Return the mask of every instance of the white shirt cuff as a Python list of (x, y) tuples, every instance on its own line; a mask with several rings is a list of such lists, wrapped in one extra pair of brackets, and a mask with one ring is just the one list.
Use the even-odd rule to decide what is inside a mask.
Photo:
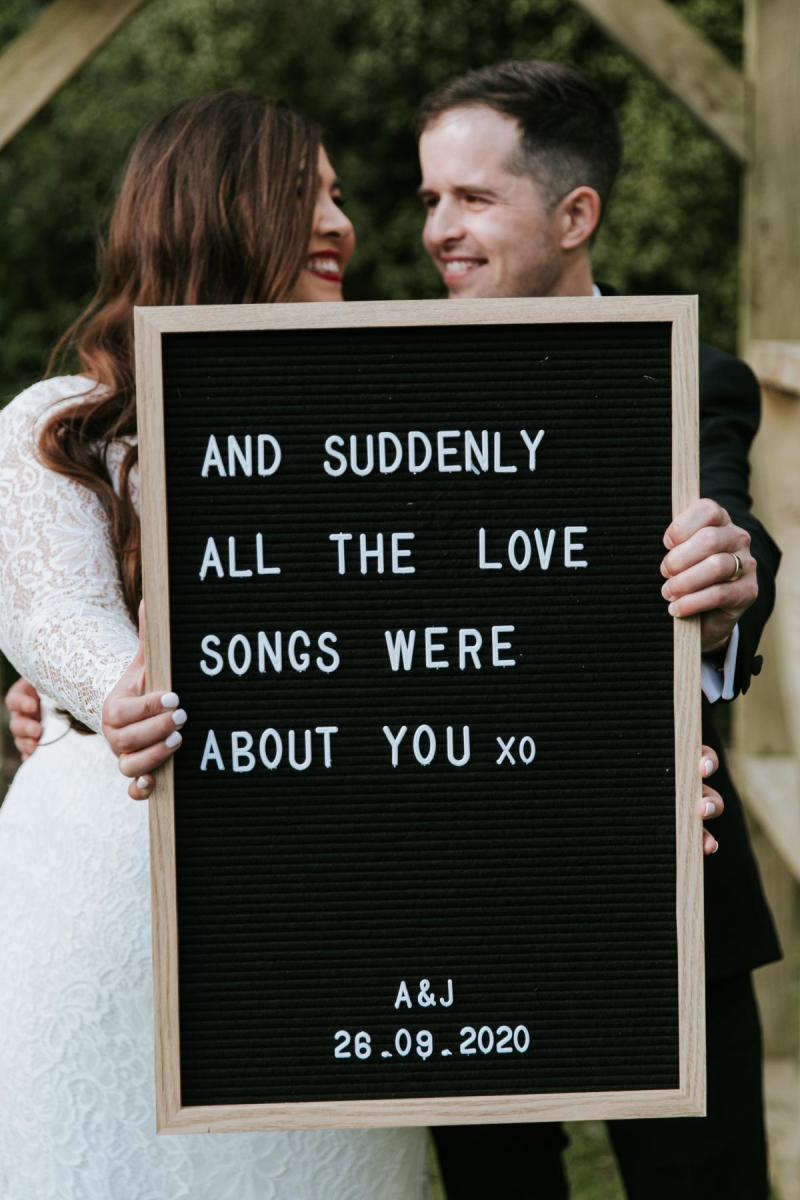
[(701, 666), (701, 685), (703, 693), (711, 704), (721, 699), (726, 700), (733, 700), (734, 692), (733, 688), (739, 641), (739, 629), (737, 624), (733, 630), (727, 648), (724, 661), (721, 667), (714, 665), (707, 657), (703, 655)]

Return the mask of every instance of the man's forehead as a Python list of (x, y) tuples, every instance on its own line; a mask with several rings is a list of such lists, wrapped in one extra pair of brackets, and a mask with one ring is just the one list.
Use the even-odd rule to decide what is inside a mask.
[(516, 148), (520, 139), (520, 126), (515, 119), (482, 104), (470, 104), (446, 110), (428, 123), (422, 133), (421, 140), (459, 144), (465, 151), (474, 145), (485, 149), (489, 145), (499, 147), (504, 154)]
[(520, 132), (517, 122), (484, 105), (472, 105), (448, 110), (427, 125), (420, 138), (420, 156), (424, 174), (437, 174), (443, 169), (450, 177), (457, 173), (459, 186), (466, 188), (479, 183), (487, 184), (500, 173), (507, 176), (511, 158), (519, 143)]

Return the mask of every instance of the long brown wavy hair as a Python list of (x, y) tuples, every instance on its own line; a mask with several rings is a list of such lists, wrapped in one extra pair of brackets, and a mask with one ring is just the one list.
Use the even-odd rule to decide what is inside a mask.
[(228, 91), (178, 104), (147, 127), (135, 143), (122, 180), (101, 258), (99, 286), (93, 300), (54, 347), (46, 372), (54, 375), (68, 356), (76, 355), (81, 374), (96, 382), (95, 389), (53, 415), (41, 433), (38, 455), (45, 466), (86, 486), (97, 495), (107, 513), (127, 609), (135, 625), (141, 593), (140, 523), (130, 495), (130, 474), (139, 457), (135, 441), (124, 453), (117, 493), (105, 459), (109, 444), (136, 434), (133, 306), (289, 301), (308, 253), (317, 185), (319, 130), (281, 103), (239, 91)]

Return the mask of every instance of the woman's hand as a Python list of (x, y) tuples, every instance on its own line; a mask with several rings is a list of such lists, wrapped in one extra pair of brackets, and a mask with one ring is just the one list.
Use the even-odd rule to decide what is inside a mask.
[(21, 678), (11, 686), (5, 697), (5, 703), (9, 713), (9, 727), (14, 743), (23, 763), (36, 749), (42, 734), (40, 698), (36, 690), (28, 680)]
[(187, 714), (179, 705), (179, 697), (173, 692), (145, 692), (144, 645), (144, 614), (142, 605), (140, 612), (139, 646), (135, 658), (105, 700), (102, 713), (102, 732), (118, 759), (121, 773), (134, 781), (128, 787), (130, 797), (136, 800), (147, 799), (154, 785), (153, 772), (171, 757), (181, 745), (182, 738), (178, 730), (186, 723)]
[[(718, 792), (704, 783), (702, 790), (702, 797), (699, 814), (704, 821), (716, 818), (724, 811), (724, 801)], [(718, 757), (714, 750), (707, 746), (703, 745), (701, 750), (700, 773), (703, 780), (709, 777), (718, 769), (719, 763)], [(706, 857), (717, 852), (719, 844), (710, 832), (704, 829), (703, 834), (703, 852)]]

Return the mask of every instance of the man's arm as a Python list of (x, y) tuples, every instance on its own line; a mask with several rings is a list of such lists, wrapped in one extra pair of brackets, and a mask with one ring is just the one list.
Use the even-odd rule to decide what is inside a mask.
[[(760, 409), (758, 385), (749, 368), (736, 359), (704, 346), (700, 351), (700, 435), (701, 491), (705, 497), (677, 516), (665, 534), (666, 555), (661, 570), (667, 580), (662, 591), (673, 615), (680, 617), (701, 614), (704, 653), (717, 655), (721, 664), (733, 630), (738, 626), (738, 646), (733, 682), (733, 696), (748, 689), (751, 677), (761, 666), (755, 659), (760, 634), (774, 604), (774, 580), (781, 554), (752, 512), (748, 489), (749, 475), (748, 452), (759, 422)], [(742, 567), (741, 578), (735, 578), (737, 555)]]
[(760, 421), (760, 394), (758, 382), (748, 366), (736, 358), (703, 345), (700, 356), (700, 387), (701, 409), (700, 442), (701, 494), (713, 497), (730, 514), (732, 521), (750, 534), (750, 551), (757, 568), (757, 597), (739, 619), (739, 645), (732, 695), (747, 691), (752, 675), (760, 671), (760, 660), (756, 663), (756, 654), (763, 629), (774, 607), (775, 579), (780, 561), (780, 552), (769, 534), (752, 512), (752, 502), (749, 492), (749, 452)]

